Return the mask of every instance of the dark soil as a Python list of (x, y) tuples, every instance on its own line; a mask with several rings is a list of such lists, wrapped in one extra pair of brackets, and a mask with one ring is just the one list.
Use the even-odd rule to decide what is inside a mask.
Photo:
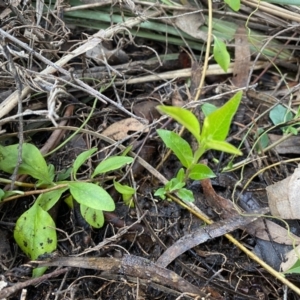
[[(300, 299), (298, 294), (285, 286), (256, 262), (252, 260), (222, 234), (209, 232), (211, 238), (188, 249), (165, 267), (156, 263), (162, 254), (184, 236), (188, 242), (207, 224), (198, 218), (191, 207), (169, 200), (162, 200), (154, 196), (155, 191), (163, 185), (160, 178), (136, 160), (133, 165), (97, 178), (100, 185), (105, 188), (115, 201), (116, 211), (105, 213), (105, 224), (101, 229), (92, 228), (82, 217), (78, 202), (71, 208), (64, 202), (69, 195), (66, 191), (60, 200), (49, 212), (57, 226), (58, 244), (56, 251), (41, 256), (36, 260), (49, 266), (40, 280), (32, 279), (32, 269), (39, 265), (22, 252), (14, 240), (14, 228), (19, 217), (33, 205), (37, 194), (0, 203), (0, 298), (15, 299), (229, 299)], [(44, 154), (48, 153), (64, 142), (89, 118), (85, 125), (67, 143), (45, 158), (48, 164), (54, 164), (56, 179), (70, 168), (78, 155), (95, 146), (99, 151), (78, 171), (77, 180), (87, 180), (97, 165), (105, 158), (123, 153), (119, 146), (131, 147), (131, 154), (140, 157), (170, 181), (182, 166), (176, 157), (168, 151), (156, 133), (156, 129), (163, 128), (178, 132), (181, 126), (172, 120), (160, 119), (156, 105), (189, 105), (202, 123), (204, 117), (201, 106), (205, 101), (220, 107), (233, 95), (232, 74), (208, 75), (200, 99), (194, 99), (201, 75), (197, 73), (203, 65), (202, 51), (156, 41), (139, 37), (132, 39), (120, 32), (104, 39), (98, 57), (88, 56), (86, 51), (62, 66), (72, 77), (58, 71), (43, 77), (44, 83), (38, 80), (38, 74), (47, 67), (47, 63), (25, 49), (28, 57), (5, 52), (8, 48), (18, 52), (24, 49), (7, 36), (0, 41), (4, 52), (0, 58), (0, 105), (16, 90), (29, 87), (32, 91), (23, 97), (23, 112), (49, 110), (49, 98), (56, 82), (66, 93), (58, 93), (55, 101), (59, 118), (54, 118), (59, 128), (53, 127), (53, 121), (44, 114), (23, 115), (23, 119), (15, 118), (1, 122), (5, 118), (18, 115), (18, 103), (0, 119), (2, 130), (0, 145), (5, 146), (19, 143), (21, 134), (24, 141), (42, 149), (49, 145)], [(254, 94), (245, 94), (228, 136), (228, 141), (243, 151), (243, 157), (236, 157), (216, 151), (207, 151), (203, 157), (217, 176), (211, 181), (212, 189), (208, 190), (198, 181), (188, 181), (187, 188), (193, 191), (195, 199), (194, 205), (219, 226), (233, 223), (238, 214), (225, 208), (234, 198), (245, 212), (262, 209), (268, 206), (265, 187), (288, 176), (298, 164), (292, 162), (278, 166), (257, 175), (244, 190), (248, 180), (260, 170), (278, 161), (298, 157), (298, 153), (278, 153), (275, 148), (263, 153), (253, 146), (257, 136), (258, 128), (270, 129), (272, 125), (267, 115), (261, 115), (273, 105), (261, 100), (263, 94), (267, 99), (281, 99), (282, 103), (289, 101), (281, 97), (286, 90), (276, 69), (271, 66), (263, 73), (261, 69), (250, 73), (250, 85), (259, 78)], [(78, 46), (78, 42), (95, 33), (93, 29), (75, 26), (76, 20), (59, 14), (60, 6), (49, 19), (43, 18), (37, 31), (38, 41), (30, 47), (54, 63)], [(252, 224), (226, 230), (238, 241), (278, 271), (285, 253), (293, 248), (275, 242), (265, 226), (270, 238), (267, 242), (248, 232)], [(35, 11), (30, 5), (6, 6), (0, 0), (0, 10), (8, 7), (12, 10), (0, 23), (2, 30), (20, 41), (30, 44), (23, 27), (31, 20), (36, 20)], [(128, 207), (113, 187), (113, 178), (136, 188), (133, 207)], [(137, 129), (136, 125), (121, 123), (116, 131), (107, 136), (113, 143), (103, 134), (111, 125), (134, 116), (148, 121), (147, 130)], [(299, 51), (295, 42), (290, 65), (281, 64), (281, 74), (289, 74), (287, 79), (290, 89), (299, 83), (291, 78), (296, 73), (288, 67), (295, 64)], [(187, 76), (137, 81), (145, 76), (190, 68), (194, 70)], [(101, 91), (112, 103), (97, 102), (93, 112), (94, 95), (80, 86), (75, 78), (79, 78), (95, 91)], [(119, 3), (113, 3), (117, 11), (133, 16), (126, 5), (119, 7)], [(34, 178), (18, 174), (16, 180), (35, 184)], [(212, 200), (215, 194), (225, 199), (220, 209)], [(299, 221), (295, 220), (290, 226), (294, 234), (300, 233)], [(194, 148), (195, 142), (187, 130), (183, 136)], [(299, 288), (299, 278), (295, 275), (286, 277)], [(282, 136), (282, 131), (278, 125), (270, 131)], [(1, 179), (12, 179), (11, 174), (0, 172)], [(13, 190), (32, 191), (30, 188), (14, 186)], [(2, 183), (3, 192), (13, 188), (8, 184)], [(229, 165), (238, 166), (230, 172), (223, 171)], [(171, 58), (163, 58), (163, 54), (173, 54)], [(293, 106), (298, 98), (295, 90)], [(161, 56), (161, 64), (157, 59), (156, 53)], [(187, 81), (192, 76), (192, 85)], [(62, 42), (58, 48), (53, 45)], [(243, 168), (237, 165), (243, 161)]]

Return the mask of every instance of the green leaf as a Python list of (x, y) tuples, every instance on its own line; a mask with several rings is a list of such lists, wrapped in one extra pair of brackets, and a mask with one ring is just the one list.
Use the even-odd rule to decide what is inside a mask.
[(286, 274), (292, 274), (290, 273), (296, 274), (300, 274), (300, 260), (298, 259), (294, 265), (288, 270), (283, 273)]
[(201, 108), (201, 109), (205, 116), (207, 116), (218, 109), (217, 108), (215, 105), (208, 103), (206, 103), (202, 105)]
[(119, 193), (123, 195), (123, 194), (128, 195), (134, 195), (135, 191), (136, 190), (131, 187), (127, 185), (123, 185), (118, 182), (114, 181), (114, 186), (115, 188)]
[(92, 178), (99, 174), (105, 173), (114, 170), (119, 169), (123, 167), (127, 164), (129, 164), (133, 162), (133, 158), (132, 157), (122, 156), (113, 156), (106, 159), (99, 164), (94, 171)]
[(284, 133), (287, 134), (292, 133), (294, 135), (298, 135), (298, 130), (294, 127), (292, 126), (288, 126), (284, 128)]
[(194, 197), (192, 191), (191, 191), (187, 189), (183, 188), (177, 191), (179, 192), (176, 193), (180, 199), (184, 200), (182, 201), (192, 202), (194, 201)]
[(77, 172), (79, 169), (83, 164), (91, 155), (97, 151), (97, 148), (92, 148), (90, 149), (85, 151), (78, 155), (78, 156), (75, 160), (73, 164), (73, 175), (75, 180), (76, 180), (76, 176)]
[[(38, 148), (31, 144), (24, 143), (22, 147), (22, 162), (19, 167), (18, 174), (27, 174), (40, 181), (41, 184), (51, 184), (52, 182), (51, 174), (49, 174), (47, 165), (45, 160), (40, 152)], [(18, 159), (18, 144), (7, 146), (6, 147), (0, 146), (0, 169), (8, 173), (12, 174), (17, 163)]]
[(115, 204), (113, 200), (109, 194), (101, 187), (97, 185), (92, 183), (80, 182), (69, 182), (68, 184), (72, 195), (77, 202), (84, 205), (97, 210), (112, 211), (115, 209)]
[(168, 191), (171, 192), (178, 190), (185, 186), (185, 182), (180, 181), (176, 178), (172, 178), (166, 186), (167, 187), (168, 185)]
[(212, 178), (216, 177), (216, 176), (212, 170), (207, 166), (203, 164), (196, 164), (190, 168), (189, 174), (189, 178), (195, 180), (200, 180), (208, 178)]
[(280, 104), (279, 104), (276, 106), (270, 111), (269, 116), (272, 121), (274, 125), (276, 125), (284, 123), (293, 119), (293, 113), (287, 109), (287, 108)]
[(183, 182), (185, 175), (184, 169), (182, 168), (181, 167), (176, 176), (176, 177), (178, 181)]
[(206, 142), (206, 145), (208, 149), (213, 149), (218, 151), (225, 152), (236, 155), (242, 155), (242, 152), (234, 146), (225, 141), (210, 140)]
[(230, 56), (227, 50), (226, 45), (225, 43), (215, 36), (214, 37), (214, 43), (213, 52), (214, 58), (216, 61), (226, 73), (230, 63)]
[(180, 107), (168, 106), (157, 106), (156, 108), (161, 112), (171, 117), (178, 122), (188, 130), (195, 137), (197, 141), (199, 141), (200, 133), (200, 124), (198, 120), (194, 114), (188, 110)]
[(238, 108), (242, 96), (242, 92), (238, 92), (226, 103), (221, 107), (217, 110), (206, 117), (203, 124), (203, 128), (201, 136), (201, 141), (205, 143), (207, 140), (211, 140), (224, 141), (228, 134), (232, 119), (236, 112)]
[(240, 8), (240, 0), (224, 0), (225, 3), (233, 10), (237, 12)]
[(155, 191), (154, 196), (159, 197), (163, 200), (165, 200), (166, 197), (165, 196), (166, 193), (165, 188), (159, 188), (159, 189)]
[(102, 210), (100, 210), (94, 209), (84, 205), (85, 204), (80, 204), (80, 210), (83, 217), (87, 222), (89, 224), (93, 227), (96, 228), (100, 228), (103, 226), (104, 222), (104, 216)]
[(33, 260), (35, 260), (41, 255), (52, 252), (56, 249), (57, 245), (57, 237), (55, 229), (55, 224), (51, 216), (38, 205), (35, 203), (31, 208), (21, 215), (17, 221), (16, 226), (14, 232), (14, 237), (17, 243), (24, 253), (28, 256)]
[(73, 169), (74, 168), (70, 167), (66, 169), (62, 169), (57, 175), (57, 181), (62, 181), (68, 179), (69, 179)]
[(63, 188), (62, 188), (44, 193), (40, 194), (36, 201), (36, 204), (40, 206), (43, 210), (47, 211), (53, 207), (60, 198), (63, 192), (64, 193), (68, 188), (69, 187), (65, 187)]
[(183, 166), (187, 168), (189, 168), (191, 165), (193, 161), (193, 155), (192, 150), (190, 146), (184, 139), (174, 132), (162, 129), (158, 129), (157, 132), (160, 137), (166, 145), (167, 147), (171, 149), (180, 161)]
[(133, 196), (135, 192), (135, 190), (131, 187), (127, 185), (123, 185), (118, 182), (114, 181), (114, 186), (117, 191), (121, 194), (122, 194), (122, 197), (123, 201), (125, 204), (126, 205), (133, 208), (134, 206)]

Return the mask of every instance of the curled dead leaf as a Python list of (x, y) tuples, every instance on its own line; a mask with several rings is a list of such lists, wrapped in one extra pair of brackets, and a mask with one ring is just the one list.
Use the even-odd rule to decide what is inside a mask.
[(281, 181), (269, 186), (266, 188), (267, 192), (270, 210), (273, 216), (277, 216), (286, 219), (299, 219), (300, 217), (299, 193), (300, 189), (300, 169), (299, 167), (295, 169), (294, 174)]
[(127, 137), (128, 137), (128, 132), (131, 131), (136, 132), (140, 131), (144, 132), (148, 132), (149, 130), (146, 126), (137, 120), (133, 118), (128, 118), (114, 123), (105, 129), (102, 133), (105, 137), (106, 136), (115, 140), (121, 140)]

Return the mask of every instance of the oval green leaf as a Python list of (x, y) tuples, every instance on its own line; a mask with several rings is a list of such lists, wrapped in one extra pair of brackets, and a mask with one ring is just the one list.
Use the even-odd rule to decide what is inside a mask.
[(193, 155), (192, 150), (190, 146), (184, 139), (174, 132), (162, 129), (158, 129), (157, 132), (160, 137), (163, 141), (167, 147), (171, 149), (180, 161), (184, 167), (189, 168), (191, 165), (193, 161)]
[(80, 204), (80, 208), (81, 214), (83, 217), (87, 222), (89, 224), (93, 227), (96, 228), (100, 228), (103, 226), (104, 222), (104, 216), (102, 210), (100, 210), (94, 209), (84, 205), (85, 204)]
[[(51, 176), (48, 171), (48, 167), (44, 158), (37, 147), (32, 144), (24, 143), (22, 147), (22, 162), (19, 167), (18, 174), (27, 174), (40, 181), (40, 183), (47, 184), (51, 184), (52, 180)], [(7, 146), (6, 147), (0, 146), (0, 169), (8, 173), (12, 174), (17, 163), (18, 159), (18, 144)]]
[(226, 45), (225, 43), (215, 36), (214, 37), (214, 41), (213, 52), (214, 58), (219, 65), (224, 71), (226, 73), (230, 63), (230, 56), (227, 50)]
[(115, 209), (115, 204), (113, 200), (109, 194), (101, 187), (97, 185), (92, 183), (80, 182), (69, 182), (68, 184), (72, 195), (77, 202), (86, 206), (97, 210), (112, 211)]
[(192, 192), (193, 191), (183, 188), (181, 189), (176, 193), (181, 200), (188, 202), (192, 202), (194, 201), (194, 197)]
[(194, 114), (188, 110), (180, 107), (170, 106), (157, 106), (156, 108), (161, 112), (171, 117), (178, 122), (188, 130), (195, 137), (197, 141), (199, 141), (200, 135), (200, 124), (198, 120)]
[(287, 108), (280, 104), (279, 104), (276, 106), (270, 111), (269, 116), (272, 121), (274, 125), (276, 125), (289, 121), (293, 119), (293, 113), (287, 109)]
[(209, 178), (212, 178), (216, 177), (216, 176), (212, 170), (206, 165), (202, 164), (196, 164), (190, 168), (189, 177), (190, 179), (197, 180), (201, 180)]
[(57, 237), (55, 229), (56, 226), (51, 216), (38, 205), (34, 204), (31, 208), (21, 215), (17, 221), (16, 226), (14, 232), (14, 237), (17, 243), (24, 253), (28, 256), (33, 260), (37, 259), (41, 255), (52, 252), (56, 249), (57, 245)]
[(127, 164), (129, 164), (133, 162), (133, 158), (132, 157), (124, 156), (114, 156), (110, 157), (101, 162), (96, 168), (92, 176), (92, 178), (98, 175), (98, 174), (102, 174), (113, 170), (119, 169), (123, 167)]

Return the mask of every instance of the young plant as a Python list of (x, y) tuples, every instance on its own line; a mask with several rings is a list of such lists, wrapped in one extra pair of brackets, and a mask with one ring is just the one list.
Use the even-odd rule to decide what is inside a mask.
[(114, 181), (114, 186), (117, 191), (122, 195), (122, 197), (124, 204), (132, 208), (134, 207), (133, 196), (135, 193), (135, 189), (127, 185), (123, 185), (118, 182)]
[[(55, 223), (48, 211), (58, 202), (64, 192), (68, 191), (70, 195), (69, 199), (77, 201), (80, 206), (80, 210), (83, 217), (90, 225), (96, 228), (102, 227), (104, 223), (104, 218), (103, 211), (113, 211), (115, 207), (114, 201), (104, 188), (95, 183), (77, 180), (77, 173), (79, 169), (84, 163), (97, 149), (93, 148), (82, 153), (77, 157), (73, 164), (72, 175), (73, 180), (53, 182), (54, 177), (54, 167), (50, 165), (48, 167), (44, 158), (38, 149), (34, 145), (25, 143), (22, 148), (22, 162), (19, 167), (19, 174), (27, 174), (38, 181), (33, 186), (43, 189), (33, 205), (18, 218), (14, 232), (14, 237), (17, 243), (24, 253), (33, 260), (37, 259), (39, 256), (53, 252), (57, 247), (57, 237), (55, 227)], [(101, 174), (120, 169), (126, 165), (132, 163), (133, 158), (125, 156), (114, 156), (102, 161), (95, 169), (90, 179), (92, 179)], [(12, 174), (18, 160), (18, 144), (5, 147), (0, 145), (0, 170)], [(0, 200), (4, 200), (13, 194), (24, 193), (20, 191), (6, 192), (0, 189)], [(43, 274), (46, 268), (37, 268), (32, 272), (35, 277)], [(5, 182), (5, 178), (0, 181)]]
[(213, 171), (206, 165), (198, 163), (204, 153), (208, 150), (217, 150), (236, 155), (242, 155), (241, 151), (234, 146), (225, 141), (228, 134), (232, 119), (238, 108), (242, 96), (242, 92), (238, 92), (225, 104), (205, 117), (202, 128), (202, 130), (199, 122), (194, 114), (188, 110), (178, 107), (160, 106), (156, 107), (159, 111), (171, 117), (183, 126), (193, 135), (197, 142), (198, 146), (194, 153), (187, 141), (182, 138), (178, 134), (168, 130), (160, 129), (156, 131), (167, 147), (171, 149), (180, 161), (184, 168), (180, 169), (175, 178), (171, 179), (165, 186), (157, 190), (154, 195), (165, 199), (168, 193), (176, 193), (183, 201), (194, 201), (192, 192), (184, 188), (188, 179), (199, 180), (215, 177)]

